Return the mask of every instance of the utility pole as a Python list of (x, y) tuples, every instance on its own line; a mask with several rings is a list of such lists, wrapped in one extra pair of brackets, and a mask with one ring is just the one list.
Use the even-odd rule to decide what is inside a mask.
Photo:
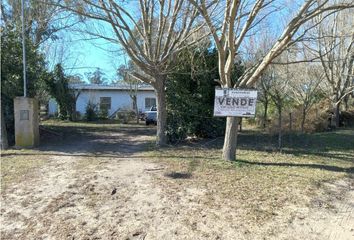
[(24, 9), (24, 0), (21, 0), (21, 13), (22, 31), (22, 41), (23, 59), (23, 83), (24, 93), (24, 97), (27, 97), (27, 87), (26, 70), (26, 54), (25, 37), (25, 26)]
[(23, 61), (23, 86), (24, 90), (23, 93), (23, 97), (15, 97), (14, 102), (14, 108), (15, 130), (15, 142), (17, 147), (24, 148), (31, 148), (39, 145), (39, 116), (38, 112), (39, 108), (37, 99), (27, 97), (27, 88), (26, 65), (26, 49), (25, 42), (26, 38), (25, 31), (24, 5), (25, 0), (21, 0), (21, 11), (22, 33), (22, 39)]

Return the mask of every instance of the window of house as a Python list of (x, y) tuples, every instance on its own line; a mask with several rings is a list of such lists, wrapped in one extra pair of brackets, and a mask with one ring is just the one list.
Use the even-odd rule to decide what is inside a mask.
[(156, 98), (145, 98), (145, 107), (146, 109), (150, 109), (152, 107), (156, 107)]
[(100, 109), (107, 109), (107, 110), (111, 109), (111, 97), (100, 97)]

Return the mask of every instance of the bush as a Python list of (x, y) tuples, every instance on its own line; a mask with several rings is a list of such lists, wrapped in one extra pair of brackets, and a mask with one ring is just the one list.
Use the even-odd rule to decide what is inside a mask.
[(98, 114), (98, 118), (101, 119), (107, 119), (108, 117), (108, 113), (109, 113), (107, 108), (100, 108), (100, 110)]
[[(180, 53), (173, 73), (168, 76), (168, 80), (166, 84), (167, 120), (167, 126), (166, 133), (169, 141), (174, 142), (186, 139), (188, 137), (192, 137), (211, 138), (223, 135), (225, 126), (225, 118), (213, 117), (213, 111), (215, 87), (219, 86), (213, 79), (219, 79), (219, 75), (217, 67), (218, 63), (216, 50), (205, 49), (192, 52), (188, 51)], [(240, 66), (236, 64), (232, 79), (237, 79), (241, 72)]]
[[(17, 96), (22, 96), (23, 92), (23, 79), (22, 52), (21, 33), (14, 24), (9, 21), (1, 26), (1, 69), (1, 109), (3, 110), (9, 146), (15, 144), (14, 114), (13, 99)], [(45, 57), (37, 46), (28, 38), (26, 42), (27, 68), (27, 77), (29, 80), (27, 84), (27, 91), (28, 97), (32, 97), (38, 98), (40, 102), (44, 102), (46, 98), (44, 80), (51, 76), (46, 68)]]
[(135, 112), (131, 110), (121, 110), (116, 113), (116, 119), (120, 121), (119, 122), (126, 124), (130, 121), (134, 120), (135, 118)]
[(97, 105), (91, 102), (88, 102), (87, 107), (86, 105), (85, 118), (87, 121), (94, 121), (98, 119), (98, 116)]
[(342, 111), (340, 115), (340, 122), (341, 126), (348, 127), (353, 127), (354, 125), (354, 110), (350, 110), (352, 111)]

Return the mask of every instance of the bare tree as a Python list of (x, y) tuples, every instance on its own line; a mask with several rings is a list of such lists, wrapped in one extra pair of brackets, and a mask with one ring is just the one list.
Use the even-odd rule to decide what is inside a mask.
[[(55, 39), (56, 35), (55, 34), (62, 30), (69, 28), (78, 23), (71, 18), (69, 13), (62, 9), (56, 5), (64, 1), (62, 0), (27, 0), (25, 6), (25, 14), (26, 34), (36, 47), (40, 46), (42, 44), (49, 39)], [(21, 26), (21, 24), (19, 16), (21, 16), (21, 0), (3, 0), (1, 4), (2, 19), (5, 24), (11, 23), (15, 23), (17, 26)]]
[(141, 81), (131, 76), (130, 73), (134, 72), (134, 67), (133, 63), (129, 60), (128, 65), (126, 62), (125, 65), (120, 65), (117, 71), (117, 75), (118, 75), (122, 78), (125, 83), (129, 85), (129, 95), (132, 101), (133, 105), (133, 109), (135, 112), (136, 119), (136, 123), (139, 124), (139, 111), (137, 101), (137, 97), (138, 89), (141, 84)]
[[(281, 151), (282, 145), (282, 140), (283, 118), (283, 111), (286, 103), (291, 101), (291, 97), (289, 93), (289, 83), (293, 77), (289, 70), (288, 65), (282, 66), (284, 65), (271, 65), (269, 68), (270, 75), (268, 80), (269, 90), (268, 94), (270, 95), (270, 99), (274, 104), (277, 110), (278, 118), (278, 150)], [(282, 58), (286, 58), (288, 62), (289, 56), (289, 51), (281, 55), (276, 59)]]
[(299, 63), (300, 64), (293, 65), (290, 71), (291, 71), (293, 76), (289, 84), (289, 88), (292, 94), (292, 98), (297, 104), (301, 106), (301, 132), (304, 132), (304, 128), (306, 120), (306, 117), (309, 111), (319, 98), (319, 94), (321, 93), (319, 86), (323, 79), (323, 75), (320, 68), (317, 64)]
[[(215, 8), (208, 8), (209, 4), (206, 0), (190, 0), (197, 8), (205, 20), (211, 33), (219, 55), (219, 63), (220, 85), (224, 88), (236, 87), (245, 88), (253, 87), (256, 82), (259, 81), (261, 75), (272, 61), (284, 51), (289, 45), (302, 39), (309, 29), (300, 29), (304, 24), (315, 17), (321, 14), (329, 15), (342, 9), (354, 6), (353, 2), (348, 2), (334, 3), (329, 0), (318, 1), (318, 0), (306, 0), (294, 16), (290, 20), (280, 35), (270, 49), (260, 61), (253, 66), (248, 68), (240, 78), (236, 85), (232, 85), (230, 75), (235, 57), (239, 54), (241, 46), (247, 36), (254, 27), (265, 19), (274, 9), (270, 8), (274, 5), (274, 0), (256, 0), (250, 5), (250, 1), (240, 0), (213, 1), (217, 5), (221, 5), (224, 10), (224, 15), (222, 19), (213, 19), (213, 15), (210, 10)], [(238, 119), (235, 117), (227, 117), (225, 136), (223, 151), (223, 158), (227, 160), (235, 160), (236, 147), (237, 141), (237, 129)]]
[[(167, 80), (167, 75), (173, 64), (174, 59), (177, 53), (183, 49), (192, 45), (205, 37), (204, 35), (196, 38), (192, 38), (203, 26), (203, 24), (195, 25), (198, 14), (194, 6), (187, 1), (183, 0), (142, 0), (131, 2), (112, 0), (105, 1), (101, 0), (96, 1), (83, 0), (79, 1), (68, 1), (66, 5), (62, 7), (78, 13), (80, 16), (94, 20), (110, 26), (113, 34), (110, 35), (105, 32), (93, 31), (85, 31), (93, 36), (102, 38), (122, 46), (129, 57), (144, 73), (144, 75), (134, 71), (131, 75), (135, 78), (152, 85), (154, 87), (157, 97), (158, 118), (157, 121), (157, 145), (165, 145), (167, 140), (165, 132), (167, 116), (166, 109), (165, 85)], [(134, 16), (133, 12), (137, 12)]]
[[(70, 19), (70, 14), (67, 14), (61, 9), (56, 6), (48, 4), (54, 2), (58, 3), (64, 0), (29, 0), (25, 2), (25, 6), (24, 10), (25, 14), (25, 27), (26, 40), (31, 42), (31, 44), (36, 50), (41, 49), (47, 40), (57, 38), (56, 33), (77, 23)], [(11, 29), (19, 32), (21, 28), (21, 0), (4, 0), (0, 2), (1, 15), (1, 28), (2, 34), (5, 29)], [(41, 101), (48, 99), (48, 95), (44, 89), (44, 87), (39, 87), (39, 82), (35, 93), (37, 98)], [(7, 134), (5, 126), (6, 124), (2, 121), (1, 136), (2, 144), (7, 142), (6, 136)], [(12, 110), (8, 110), (6, 113), (2, 112), (2, 120), (4, 116), (7, 120), (8, 115), (13, 115)], [(29, 81), (33, 81), (35, 79), (29, 79)], [(3, 40), (4, 34), (1, 40)]]
[[(263, 106), (263, 110), (262, 123), (261, 121), (262, 128), (266, 128), (268, 120), (268, 111), (271, 100), (270, 92), (273, 84), (272, 77), (273, 75), (272, 70), (266, 70), (261, 74), (260, 79), (256, 84), (256, 87), (258, 91), (258, 100)], [(248, 60), (245, 64), (251, 67), (258, 62), (260, 58), (265, 55), (266, 52), (272, 47), (271, 44), (275, 41), (267, 32), (260, 37), (258, 41), (255, 38), (251, 37), (247, 44), (245, 48), (247, 52)]]
[(260, 80), (257, 85), (257, 88), (259, 92), (258, 95), (258, 101), (262, 103), (263, 107), (262, 127), (265, 128), (267, 127), (268, 114), (268, 110), (271, 99), (270, 93), (272, 85), (272, 76), (270, 71), (266, 71), (260, 76)]
[(354, 70), (353, 66), (354, 62), (354, 21), (352, 17), (352, 11), (341, 11), (325, 19), (325, 15), (321, 14), (315, 18), (313, 23), (316, 27), (317, 43), (317, 47), (309, 47), (317, 56), (320, 60), (325, 79), (329, 87), (329, 94), (333, 105), (336, 127), (339, 127), (339, 117), (341, 104), (346, 97), (353, 92), (354, 86), (353, 87)]

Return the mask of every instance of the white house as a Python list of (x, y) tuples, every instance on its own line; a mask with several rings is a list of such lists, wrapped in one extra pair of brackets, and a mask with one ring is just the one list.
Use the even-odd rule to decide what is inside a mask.
[[(90, 102), (97, 105), (99, 108), (103, 106), (108, 109), (109, 116), (119, 110), (126, 110), (133, 109), (133, 101), (130, 95), (132, 92), (131, 87), (127, 84), (98, 85), (94, 84), (73, 84), (69, 86), (75, 90), (76, 94), (80, 94), (79, 95), (76, 102), (76, 110), (83, 116), (85, 113), (87, 105)], [(151, 106), (156, 106), (156, 95), (154, 90), (152, 86), (146, 84), (142, 84), (138, 86), (136, 95), (137, 97), (137, 104), (139, 112), (144, 112), (150, 110)], [(57, 105), (54, 99), (51, 99), (49, 102), (48, 111), (49, 115), (55, 115), (57, 112)]]

